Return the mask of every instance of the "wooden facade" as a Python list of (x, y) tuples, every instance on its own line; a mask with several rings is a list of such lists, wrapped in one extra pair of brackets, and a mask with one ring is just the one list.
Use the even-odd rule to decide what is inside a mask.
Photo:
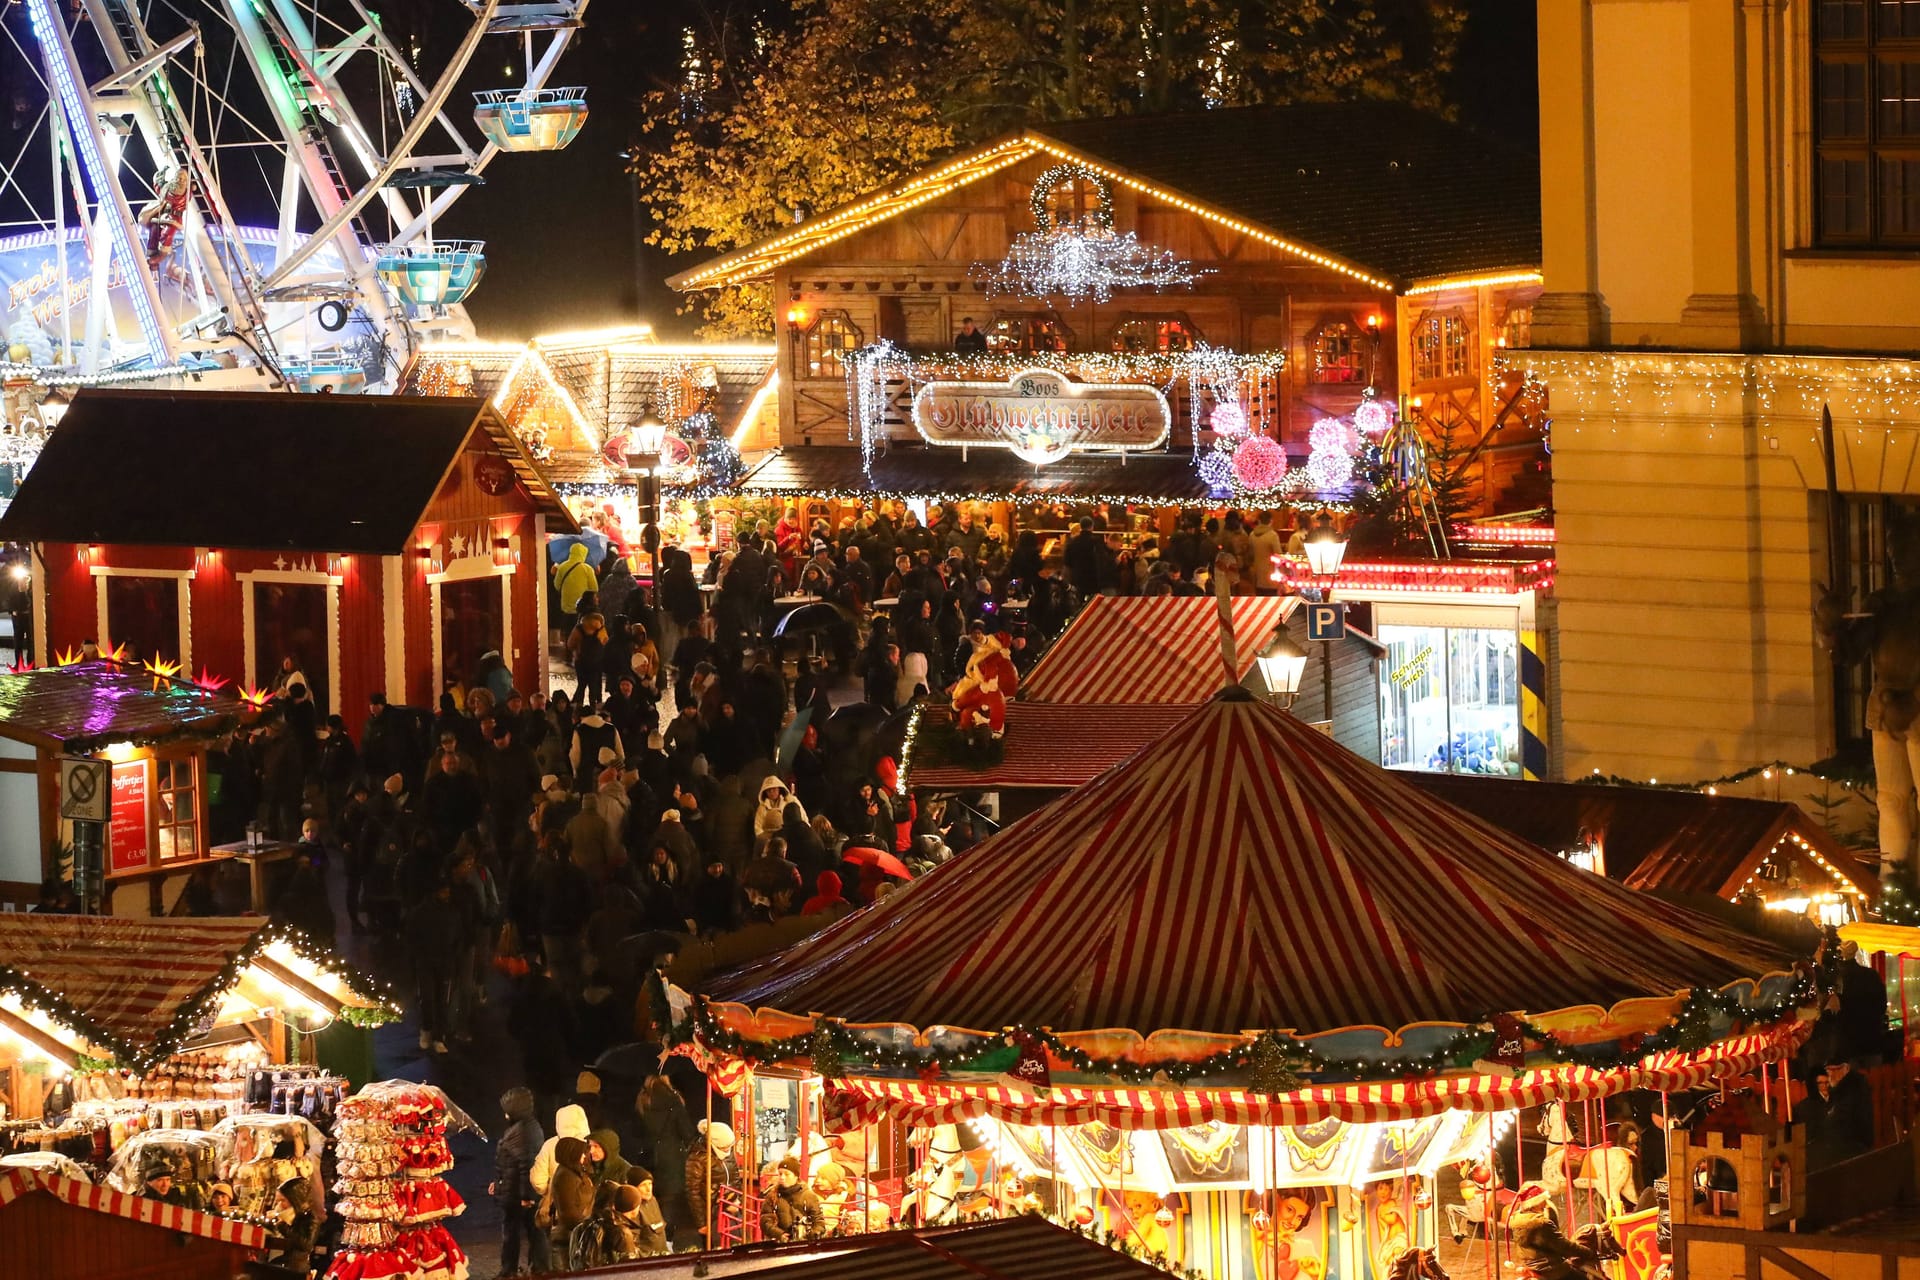
[(230, 1280), (242, 1271), (249, 1252), (245, 1247), (71, 1205), (47, 1193), (30, 1193), (0, 1207), (0, 1254), (6, 1275), (37, 1280)]

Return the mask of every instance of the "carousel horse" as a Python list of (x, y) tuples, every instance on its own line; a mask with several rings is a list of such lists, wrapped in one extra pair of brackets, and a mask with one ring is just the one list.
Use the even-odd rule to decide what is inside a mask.
[(1564, 1102), (1548, 1102), (1538, 1129), (1548, 1148), (1542, 1163), (1541, 1182), (1549, 1197), (1557, 1201), (1567, 1193), (1570, 1171), (1572, 1188), (1599, 1191), (1605, 1214), (1610, 1217), (1631, 1211), (1639, 1193), (1635, 1183), (1634, 1162), (1639, 1130), (1631, 1124), (1619, 1124), (1621, 1142), (1604, 1141), (1594, 1146), (1582, 1146), (1568, 1125)]
[(909, 1136), (909, 1145), (925, 1145), (923, 1157), (910, 1179), (911, 1192), (909, 1202), (917, 1212), (918, 1226), (947, 1225), (958, 1218), (966, 1160), (955, 1124), (941, 1124), (930, 1129), (917, 1128)]
[(1497, 1229), (1501, 1218), (1516, 1199), (1517, 1193), (1503, 1186), (1498, 1172), (1488, 1160), (1463, 1160), (1458, 1163), (1462, 1203), (1445, 1205), (1449, 1233), (1455, 1243), (1480, 1235), (1487, 1227), (1491, 1204), (1493, 1225)]

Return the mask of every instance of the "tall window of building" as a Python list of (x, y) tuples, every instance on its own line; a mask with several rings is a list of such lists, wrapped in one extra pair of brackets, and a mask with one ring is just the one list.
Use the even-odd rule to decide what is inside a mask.
[(1077, 227), (1090, 230), (1100, 226), (1101, 191), (1091, 179), (1075, 177), (1058, 183), (1048, 192), (1047, 203), (1052, 228)]
[(162, 861), (196, 856), (200, 850), (197, 800), (198, 782), (194, 758), (184, 757), (175, 759), (159, 758), (154, 763), (155, 791), (158, 803), (156, 822), (159, 855)]
[(1920, 245), (1920, 3), (1915, 0), (1819, 0), (1813, 20), (1814, 164), (1814, 235), (1821, 245)]
[(862, 335), (843, 311), (821, 312), (803, 334), (802, 367), (806, 376), (813, 378), (838, 378), (844, 376), (844, 360), (861, 345)]
[(1413, 374), (1415, 381), (1427, 381), (1465, 376), (1471, 372), (1471, 333), (1464, 315), (1458, 310), (1428, 313), (1416, 325), (1412, 340)]
[(1508, 307), (1502, 326), (1502, 344), (1509, 349), (1525, 349), (1531, 346), (1532, 305), (1517, 305)]
[(1310, 337), (1312, 380), (1317, 384), (1360, 384), (1368, 381), (1367, 340), (1358, 325), (1347, 319), (1323, 322)]
[[(1890, 541), (1899, 523), (1920, 524), (1920, 500), (1889, 495), (1847, 494), (1841, 496), (1843, 548), (1839, 561), (1844, 579), (1837, 587), (1847, 614), (1867, 613), (1871, 596), (1892, 582)], [(1848, 652), (1835, 664), (1834, 713), (1837, 751), (1865, 751), (1871, 736), (1866, 727), (1867, 702), (1872, 683), (1871, 654)], [(1823, 508), (1816, 501), (1813, 519), (1826, 520)]]
[(1184, 316), (1174, 317), (1139, 317), (1127, 319), (1116, 327), (1113, 337), (1113, 351), (1123, 353), (1158, 353), (1191, 351), (1200, 336)]

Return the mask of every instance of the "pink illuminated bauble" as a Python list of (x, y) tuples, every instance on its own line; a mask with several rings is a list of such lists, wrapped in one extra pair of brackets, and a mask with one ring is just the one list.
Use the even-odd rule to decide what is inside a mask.
[(1241, 485), (1248, 490), (1258, 491), (1272, 488), (1280, 483), (1287, 471), (1287, 459), (1283, 448), (1269, 437), (1253, 435), (1240, 445), (1233, 457), (1234, 473)]
[(1214, 432), (1223, 436), (1238, 436), (1246, 434), (1248, 430), (1248, 415), (1242, 405), (1237, 401), (1227, 401), (1215, 407), (1210, 418), (1210, 424)]

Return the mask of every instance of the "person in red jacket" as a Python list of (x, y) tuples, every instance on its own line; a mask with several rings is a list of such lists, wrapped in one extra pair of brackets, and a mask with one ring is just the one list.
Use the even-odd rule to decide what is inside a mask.
[(808, 915), (830, 911), (837, 906), (849, 905), (842, 894), (843, 884), (838, 874), (830, 870), (822, 870), (816, 878), (816, 894), (805, 902), (801, 914)]

